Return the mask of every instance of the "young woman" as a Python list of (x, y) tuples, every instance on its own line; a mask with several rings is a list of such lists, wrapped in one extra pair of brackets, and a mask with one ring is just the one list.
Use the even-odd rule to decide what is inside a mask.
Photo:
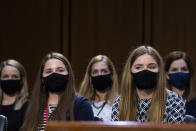
[(173, 51), (166, 56), (165, 61), (165, 71), (167, 75), (166, 76), (168, 80), (168, 85), (169, 89), (175, 92), (181, 96), (183, 97), (183, 98), (186, 102), (186, 114), (196, 117), (196, 88), (194, 85), (194, 74), (193, 67), (191, 62), (191, 58), (184, 52), (180, 51)]
[(75, 86), (74, 77), (71, 66), (69, 62), (62, 54), (58, 53), (50, 53), (45, 56), (41, 65), (40, 74), (40, 85), (34, 88), (32, 96), (28, 110), (25, 122), (21, 130), (35, 131), (33, 130), (44, 130), (46, 125), (48, 121), (53, 120), (66, 121), (73, 120), (77, 121), (84, 120), (93, 120), (93, 113), (92, 109), (88, 100), (83, 97), (76, 96), (75, 91)]
[(118, 97), (113, 106), (112, 113), (112, 121), (124, 120), (128, 121), (149, 122), (160, 122), (179, 123), (183, 122), (185, 114), (185, 104), (182, 98), (175, 93), (166, 90), (166, 79), (164, 74), (164, 70), (162, 58), (156, 50), (149, 46), (140, 46), (131, 52), (129, 56), (125, 65), (122, 77), (121, 86), (121, 94), (119, 98)]
[(111, 121), (111, 117), (112, 105), (114, 101), (118, 94), (118, 79), (116, 71), (112, 62), (107, 56), (103, 55), (98, 55), (94, 57), (93, 57), (89, 63), (83, 80), (79, 91), (80, 95), (87, 97), (91, 102), (91, 106), (92, 106), (95, 118), (99, 118), (104, 121)]
[(23, 123), (28, 104), (27, 98), (28, 94), (27, 81), (26, 72), (24, 68), (18, 61), (14, 60), (5, 60), (7, 61), (3, 61), (0, 65), (0, 77), (1, 75), (0, 85), (1, 89), (0, 90), (0, 114), (1, 114), (7, 117), (8, 121), (8, 131), (18, 131), (22, 125)]

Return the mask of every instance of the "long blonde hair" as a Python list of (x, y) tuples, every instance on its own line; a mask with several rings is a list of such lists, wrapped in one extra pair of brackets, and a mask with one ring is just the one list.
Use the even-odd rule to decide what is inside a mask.
[[(27, 77), (26, 72), (23, 66), (18, 61), (11, 59), (4, 61), (0, 64), (0, 75), (1, 75), (3, 68), (7, 66), (11, 66), (14, 67), (19, 71), (20, 75), (21, 78), (23, 82), (23, 86), (20, 91), (17, 95), (15, 102), (14, 110), (20, 110), (25, 102), (27, 101), (28, 94), (28, 90)], [(1, 88), (0, 90), (0, 104), (2, 104), (3, 96), (3, 92)]]
[(87, 67), (85, 75), (80, 87), (79, 94), (86, 97), (87, 98), (92, 101), (94, 99), (95, 95), (95, 90), (92, 86), (91, 77), (92, 68), (93, 64), (97, 63), (98, 62), (102, 61), (106, 63), (108, 67), (111, 72), (112, 76), (112, 82), (113, 80), (111, 87), (109, 87), (109, 90), (106, 97), (108, 98), (108, 102), (111, 106), (112, 105), (114, 101), (118, 94), (118, 76), (116, 72), (115, 68), (112, 62), (107, 56), (103, 55), (98, 55), (94, 57), (90, 60), (90, 61)]
[(154, 88), (153, 93), (153, 95), (150, 107), (148, 113), (148, 121), (161, 122), (163, 119), (163, 115), (165, 110), (166, 98), (166, 96), (167, 98), (165, 86), (166, 88), (166, 83), (164, 71), (164, 66), (163, 61), (161, 57), (157, 51), (153, 48), (149, 46), (140, 46), (131, 52), (126, 62), (122, 76), (121, 87), (120, 105), (119, 108), (119, 120), (128, 120), (135, 121), (136, 119), (138, 107), (138, 98), (135, 85), (134, 85), (132, 76), (131, 75), (131, 68), (134, 62), (138, 57), (142, 55), (147, 54), (153, 57), (156, 61), (159, 67), (158, 80), (156, 88)]

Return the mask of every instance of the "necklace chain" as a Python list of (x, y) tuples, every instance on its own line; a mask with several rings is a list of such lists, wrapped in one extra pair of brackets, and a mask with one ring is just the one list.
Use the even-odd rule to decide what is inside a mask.
[(94, 108), (99, 109), (103, 107), (106, 103), (106, 102), (107, 101), (103, 102), (104, 103), (99, 106), (96, 106), (94, 102), (92, 102), (93, 107), (96, 107)]

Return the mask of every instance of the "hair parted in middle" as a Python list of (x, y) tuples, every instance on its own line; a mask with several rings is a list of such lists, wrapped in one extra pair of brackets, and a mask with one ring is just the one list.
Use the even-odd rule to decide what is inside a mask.
[(116, 72), (116, 70), (112, 62), (107, 56), (103, 55), (98, 55), (94, 57), (90, 60), (90, 61), (86, 69), (86, 72), (83, 80), (80, 87), (79, 94), (84, 96), (90, 100), (94, 100), (95, 96), (95, 89), (93, 87), (91, 80), (92, 67), (95, 63), (103, 61), (104, 62), (105, 62), (109, 69), (111, 73), (112, 79), (112, 84), (110, 88), (109, 86), (109, 92), (108, 92), (106, 97), (108, 101), (108, 104), (112, 105), (115, 99), (118, 95), (118, 87), (119, 89), (118, 82), (118, 76)]
[(119, 108), (119, 120), (135, 121), (136, 119), (138, 107), (138, 99), (139, 99), (136, 91), (136, 87), (133, 81), (133, 79), (131, 75), (131, 69), (136, 59), (140, 56), (147, 54), (153, 57), (157, 63), (159, 68), (157, 83), (156, 87), (153, 90), (153, 94), (152, 99), (148, 113), (148, 121), (161, 122), (163, 119), (163, 115), (165, 110), (165, 106), (167, 97), (166, 90), (166, 80), (164, 70), (164, 64), (162, 58), (158, 52), (153, 48), (149, 46), (139, 46), (139, 47), (130, 52), (130, 54), (125, 64), (122, 76), (121, 85), (120, 105)]
[(69, 76), (68, 83), (67, 83), (65, 91), (61, 94), (59, 102), (57, 107), (52, 113), (50, 119), (53, 120), (62, 120), (66, 121), (66, 113), (69, 112), (70, 112), (70, 119), (74, 121), (73, 104), (75, 97), (75, 84), (74, 75), (70, 64), (66, 57), (59, 53), (53, 52), (48, 54), (44, 57), (44, 58), (41, 64), (40, 71), (40, 78), (38, 84), (35, 84), (39, 86), (35, 86), (32, 93), (32, 97), (27, 112), (27, 116), (22, 128), (22, 129), (30, 131), (32, 131), (36, 130), (39, 125), (41, 120), (42, 120), (44, 110), (46, 106), (47, 100), (49, 96), (49, 92), (45, 90), (45, 88), (42, 80), (43, 76), (43, 72), (45, 64), (48, 60), (53, 59), (57, 59), (63, 62), (65, 66), (67, 69)]
[[(11, 66), (16, 68), (19, 71), (20, 75), (20, 79), (23, 81), (22, 88), (18, 94), (16, 98), (15, 104), (14, 106), (14, 110), (18, 110), (21, 109), (24, 103), (27, 102), (28, 98), (28, 89), (27, 74), (25, 69), (22, 64), (17, 61), (13, 59), (10, 59), (6, 60), (2, 62), (1, 61), (0, 68), (0, 75), (2, 74), (2, 70), (7, 66)], [(1, 101), (2, 103), (3, 96), (3, 92), (0, 88), (0, 104), (2, 104)]]
[[(194, 81), (195, 77), (194, 75), (194, 71), (191, 58), (186, 52), (180, 51), (173, 51), (169, 53), (165, 58), (165, 72), (168, 73), (169, 71), (169, 69), (172, 63), (177, 60), (182, 59), (184, 60), (187, 65), (188, 69), (190, 73), (190, 79), (189, 86), (185, 88), (185, 90), (182, 96), (185, 100), (189, 101), (194, 98), (195, 100), (196, 98), (196, 89)], [(171, 90), (170, 84), (169, 86), (168, 84), (168, 88)]]

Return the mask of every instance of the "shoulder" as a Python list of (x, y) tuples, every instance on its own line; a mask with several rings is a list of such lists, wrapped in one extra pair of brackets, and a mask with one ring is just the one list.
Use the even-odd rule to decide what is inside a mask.
[(192, 105), (196, 106), (196, 100), (194, 99), (191, 100), (185, 103), (188, 105)]
[(75, 97), (74, 106), (74, 111), (75, 119), (76, 121), (87, 120), (93, 120), (93, 112), (90, 102), (85, 97), (81, 96), (77, 96)]
[(26, 100), (23, 105), (23, 107), (28, 107), (29, 103), (29, 100)]
[(86, 98), (82, 96), (77, 95), (75, 98), (74, 103), (74, 110), (76, 111), (81, 109), (82, 108), (90, 109), (89, 108), (91, 109), (91, 105), (90, 101)]
[(180, 96), (176, 93), (171, 91), (167, 91), (167, 103), (170, 104), (180, 104), (181, 106), (185, 106), (185, 102), (181, 96)]
[(167, 112), (170, 112), (172, 114), (180, 113), (182, 115), (184, 114), (186, 109), (185, 108), (185, 102), (182, 97), (177, 94), (177, 93), (170, 91), (169, 90), (167, 94), (168, 94), (166, 105)]
[(119, 104), (120, 102), (120, 96), (118, 96), (115, 100), (114, 104)]
[(186, 103), (186, 113), (187, 115), (191, 115), (195, 117), (196, 117), (196, 109), (195, 111), (196, 107), (196, 100), (192, 100)]
[(120, 97), (121, 96), (117, 97), (112, 107), (112, 114), (111, 115), (112, 121), (118, 121), (119, 119), (119, 105), (120, 101)]
[(89, 100), (86, 98), (82, 96), (76, 95), (74, 102), (74, 105), (78, 105), (87, 103), (90, 104)]
[(112, 110), (118, 110), (120, 101), (120, 96), (118, 96), (115, 100), (113, 106), (112, 105)]
[(182, 97), (177, 94), (177, 93), (170, 91), (168, 91), (167, 93), (168, 97), (167, 95), (166, 111), (165, 113), (169, 116), (168, 117), (166, 121), (170, 123), (180, 123), (184, 121), (185, 111), (186, 111), (185, 107), (185, 103)]
[(29, 100), (26, 100), (23, 104), (21, 108), (21, 110), (26, 111), (28, 107), (29, 103)]

